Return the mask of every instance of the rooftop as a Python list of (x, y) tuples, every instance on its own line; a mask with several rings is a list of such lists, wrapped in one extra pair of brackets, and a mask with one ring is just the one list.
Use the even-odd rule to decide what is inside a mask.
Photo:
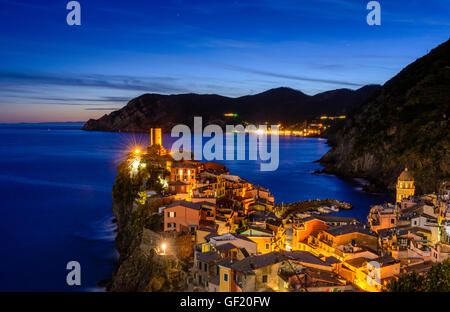
[(406, 167), (405, 169), (400, 175), (398, 179), (400, 181), (414, 181), (414, 179), (412, 175), (408, 170)]
[(166, 209), (168, 208), (180, 206), (192, 209), (199, 210), (201, 209), (201, 205), (200, 205), (196, 203), (190, 202), (183, 200), (179, 200), (181, 201), (176, 201), (167, 206)]
[(299, 251), (295, 251), (287, 252), (289, 251), (284, 251), (278, 252), (286, 259), (307, 263), (317, 265), (329, 266), (330, 265), (323, 261), (318, 257), (307, 251), (303, 251), (297, 250)]
[(262, 255), (248, 257), (242, 260), (237, 262), (232, 265), (233, 270), (244, 273), (250, 274), (254, 272), (254, 270), (270, 265), (281, 262), (286, 259), (277, 252), (271, 252), (266, 254)]
[(224, 252), (237, 248), (236, 246), (231, 243), (224, 243), (226, 244), (216, 245), (215, 248), (220, 252)]
[(174, 162), (171, 166), (171, 168), (177, 168), (195, 169), (200, 165), (191, 163), (185, 162)]
[(198, 253), (197, 256), (197, 260), (203, 262), (209, 263), (216, 260), (220, 259), (220, 255), (214, 252), (210, 251), (206, 252)]
[(325, 222), (340, 222), (357, 223), (360, 221), (359, 220), (355, 218), (349, 217), (328, 216), (327, 216), (318, 215), (316, 216), (312, 216), (304, 218), (303, 221), (305, 222), (316, 219)]
[(347, 225), (343, 226), (339, 226), (330, 228), (324, 231), (336, 237), (337, 236), (343, 235), (356, 232), (359, 233), (372, 236), (376, 236), (368, 227), (359, 225)]

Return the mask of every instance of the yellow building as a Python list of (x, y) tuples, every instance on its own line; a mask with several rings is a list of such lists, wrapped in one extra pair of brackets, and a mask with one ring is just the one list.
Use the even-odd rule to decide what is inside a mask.
[(407, 198), (411, 196), (414, 196), (415, 192), (414, 179), (411, 174), (406, 167), (405, 169), (400, 175), (397, 182), (396, 189), (396, 203), (400, 203), (403, 198)]
[(229, 292), (233, 291), (232, 288), (232, 273), (231, 264), (232, 264), (229, 259), (225, 259), (217, 264), (219, 268), (219, 292)]

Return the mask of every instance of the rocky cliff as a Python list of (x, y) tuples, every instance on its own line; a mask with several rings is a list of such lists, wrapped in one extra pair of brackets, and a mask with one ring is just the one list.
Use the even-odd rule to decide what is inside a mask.
[(119, 267), (107, 286), (107, 291), (137, 292), (144, 291), (175, 291), (184, 290), (186, 286), (186, 263), (182, 260), (185, 255), (181, 255), (168, 247), (168, 251), (164, 256), (157, 252), (163, 241), (169, 246), (177, 246), (177, 241), (169, 242), (170, 238), (163, 237), (160, 233), (162, 229), (162, 216), (157, 213), (159, 207), (169, 204), (173, 199), (162, 197), (149, 198), (143, 190), (149, 189), (162, 191), (159, 178), (165, 176), (165, 160), (163, 156), (158, 156), (157, 147), (147, 149), (149, 153), (139, 156), (140, 162), (147, 164), (137, 174), (130, 174), (130, 161), (133, 161), (135, 156), (131, 154), (118, 167), (118, 172), (113, 189), (113, 204), (112, 211), (118, 226), (115, 246), (119, 254)]
[[(104, 116), (97, 120), (90, 119), (84, 126), (83, 130), (135, 132), (146, 132), (152, 127), (160, 127), (169, 132), (175, 124), (181, 124), (192, 125), (194, 116), (202, 116), (205, 124), (212, 123), (220, 125), (233, 124), (245, 121), (253, 123), (269, 122), (274, 123), (291, 123), (313, 119), (323, 114), (332, 115), (344, 114), (361, 104), (377, 90), (380, 86), (370, 85), (354, 91), (346, 89), (339, 89), (318, 94), (314, 96), (309, 96), (299, 91), (287, 88), (272, 89), (255, 95), (232, 98), (216, 95), (181, 94), (175, 95), (145, 94), (132, 100), (123, 108)], [(224, 117), (225, 113), (237, 113), (236, 117)]]
[(408, 66), (379, 89), (370, 100), (358, 108), (344, 121), (330, 130), (326, 135), (332, 148), (319, 162), (326, 164), (325, 172), (346, 176), (366, 178), (378, 186), (394, 190), (397, 177), (406, 166), (411, 171), (416, 181), (416, 185), (418, 193), (438, 191), (441, 181), (449, 180), (450, 164), (450, 152), (449, 143), (450, 133), (448, 120), (450, 103), (450, 41), (447, 41), (423, 57)]

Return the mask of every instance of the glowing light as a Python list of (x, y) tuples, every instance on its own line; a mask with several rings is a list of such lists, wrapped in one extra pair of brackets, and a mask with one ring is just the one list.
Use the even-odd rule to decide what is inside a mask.
[(138, 160), (134, 160), (132, 163), (132, 168), (133, 170), (137, 170), (140, 164), (140, 161)]
[(143, 168), (147, 167), (146, 166), (146, 163), (142, 163), (141, 166)]
[(264, 130), (263, 129), (259, 129), (257, 130), (256, 131), (257, 135), (261, 135), (264, 134)]
[(137, 148), (134, 150), (135, 154), (140, 154), (141, 150), (138, 148)]
[(166, 252), (166, 250), (167, 246), (166, 243), (162, 243), (161, 247), (162, 253), (163, 254), (167, 253)]

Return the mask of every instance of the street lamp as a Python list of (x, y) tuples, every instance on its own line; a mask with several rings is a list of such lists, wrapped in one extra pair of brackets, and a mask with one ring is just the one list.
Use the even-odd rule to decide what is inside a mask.
[(165, 255), (167, 246), (166, 243), (162, 243), (161, 247), (162, 251), (162, 254)]

